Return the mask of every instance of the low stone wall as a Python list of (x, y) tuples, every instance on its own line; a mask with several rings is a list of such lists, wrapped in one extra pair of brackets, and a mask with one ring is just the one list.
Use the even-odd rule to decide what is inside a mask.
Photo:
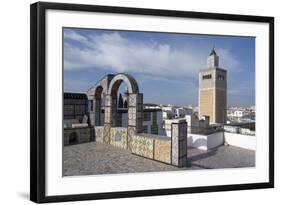
[(82, 143), (89, 142), (91, 141), (91, 137), (92, 133), (91, 134), (93, 128), (86, 127), (88, 128), (65, 128), (64, 131), (64, 145), (68, 145)]
[(106, 131), (110, 136), (108, 141), (105, 141), (104, 131), (105, 127), (101, 126), (97, 126), (94, 128), (95, 138), (96, 141), (102, 143), (107, 143), (116, 147), (129, 150), (134, 154), (165, 163), (180, 167), (186, 166), (187, 150), (187, 126), (186, 122), (181, 122), (179, 123), (174, 123), (171, 125), (172, 135), (171, 137), (143, 133), (139, 133), (131, 132), (134, 133), (130, 135), (130, 128), (118, 127), (112, 127)]
[(133, 136), (131, 145), (132, 149), (132, 153), (148, 158), (170, 164), (180, 167), (186, 166), (187, 154), (187, 123), (172, 123), (172, 137), (163, 136), (148, 134), (137, 134)]
[(133, 137), (132, 142), (132, 153), (141, 156), (148, 158), (166, 163), (171, 164), (171, 138), (169, 137), (164, 136), (162, 137), (157, 135), (145, 134), (138, 134)]

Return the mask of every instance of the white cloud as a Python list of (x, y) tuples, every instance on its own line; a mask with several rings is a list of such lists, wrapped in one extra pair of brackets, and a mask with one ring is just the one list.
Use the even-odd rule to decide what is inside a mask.
[[(149, 75), (161, 76), (166, 78), (173, 77), (192, 77), (197, 76), (198, 71), (204, 67), (206, 63), (206, 52), (195, 52), (192, 47), (187, 44), (185, 45), (180, 45), (180, 48), (175, 48), (168, 44), (164, 44), (154, 41), (145, 41), (126, 38), (116, 32), (109, 34), (103, 34), (96, 36), (83, 36), (73, 31), (69, 31), (64, 34), (65, 38), (79, 42), (82, 46), (74, 46), (73, 44), (65, 43), (65, 59), (64, 64), (66, 70), (75, 69), (82, 69), (86, 68), (99, 69), (108, 69), (114, 72), (134, 72)], [(227, 49), (217, 49), (217, 52), (220, 57), (222, 67), (229, 69), (237, 68), (239, 64), (238, 62)]]
[(87, 42), (87, 38), (81, 35), (80, 35), (77, 33), (71, 30), (68, 30), (64, 32), (64, 38), (73, 40), (78, 41)]

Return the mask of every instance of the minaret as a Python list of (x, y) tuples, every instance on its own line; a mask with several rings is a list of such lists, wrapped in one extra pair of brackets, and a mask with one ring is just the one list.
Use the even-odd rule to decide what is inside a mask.
[(123, 96), (123, 102), (124, 108), (128, 108), (128, 104), (129, 96), (128, 88), (126, 88), (126, 89)]
[(219, 58), (216, 53), (214, 47), (208, 57), (207, 62), (207, 67), (210, 68), (217, 68), (219, 65)]
[(216, 53), (215, 49), (213, 48), (208, 57), (207, 62), (207, 67), (199, 71), (199, 118), (202, 118), (204, 116), (209, 116), (211, 123), (226, 123), (227, 94), (227, 71), (219, 67), (219, 57)]

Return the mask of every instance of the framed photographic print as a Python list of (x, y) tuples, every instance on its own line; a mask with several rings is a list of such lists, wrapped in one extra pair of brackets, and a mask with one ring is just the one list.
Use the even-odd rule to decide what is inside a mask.
[(146, 196), (266, 188), (274, 188), (274, 18), (270, 17), (164, 10), (39, 2), (31, 5), (31, 138), (30, 199), (36, 203)]

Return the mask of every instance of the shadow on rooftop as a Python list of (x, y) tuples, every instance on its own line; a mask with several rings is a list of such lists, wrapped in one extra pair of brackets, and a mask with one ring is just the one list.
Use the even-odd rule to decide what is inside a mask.
[(216, 155), (217, 151), (216, 147), (215, 149), (209, 150), (211, 151), (207, 151), (204, 153), (199, 154), (189, 157), (187, 157), (188, 162), (192, 163), (192, 162), (204, 159), (210, 157), (214, 155)]

